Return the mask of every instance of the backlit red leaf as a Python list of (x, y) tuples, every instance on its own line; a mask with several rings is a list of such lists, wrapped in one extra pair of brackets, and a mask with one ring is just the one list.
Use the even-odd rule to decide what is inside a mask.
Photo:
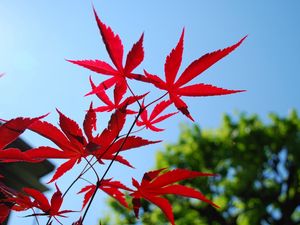
[(94, 13), (99, 30), (108, 53), (112, 61), (119, 71), (123, 70), (122, 62), (123, 56), (123, 46), (119, 36), (113, 33), (112, 29), (108, 26), (105, 25), (99, 18), (94, 8)]
[(240, 41), (233, 45), (229, 47), (209, 53), (208, 53), (191, 63), (185, 70), (176, 82), (175, 85), (178, 87), (183, 85), (187, 83), (203, 72), (221, 59), (228, 55), (238, 47), (239, 47), (242, 42), (244, 41), (247, 36), (244, 36)]
[(183, 44), (184, 34), (184, 30), (183, 30), (179, 41), (177, 45), (166, 58), (165, 67), (165, 71), (166, 83), (169, 84), (173, 84), (175, 80), (177, 74), (181, 64), (183, 51)]
[(144, 35), (143, 33), (137, 43), (134, 44), (132, 48), (128, 53), (125, 65), (124, 71), (129, 74), (130, 73), (143, 61), (144, 57), (143, 42)]
[(189, 187), (186, 187), (182, 185), (174, 184), (173, 183), (183, 180), (197, 177), (202, 176), (214, 176), (213, 174), (187, 170), (185, 169), (177, 169), (166, 172), (160, 175), (160, 174), (164, 169), (159, 169), (145, 173), (140, 184), (134, 179), (132, 179), (132, 184), (138, 189), (130, 194), (133, 198), (132, 201), (135, 214), (138, 218), (139, 209), (141, 205), (140, 203), (140, 199), (143, 198), (156, 205), (162, 210), (165, 215), (172, 225), (175, 225), (174, 219), (172, 211), (172, 207), (167, 199), (163, 198), (162, 195), (173, 194), (178, 195), (186, 197), (198, 199), (202, 201), (206, 202), (216, 207), (219, 207), (205, 197), (202, 193)]
[(181, 98), (183, 96), (209, 96), (230, 94), (243, 91), (241, 90), (229, 90), (212, 86), (210, 85), (198, 84), (182, 87), (184, 85), (199, 75), (215, 63), (233, 51), (243, 42), (246, 37), (242, 38), (239, 42), (227, 48), (210, 53), (207, 54), (201, 57), (190, 64), (179, 77), (177, 81), (175, 81), (176, 76), (178, 72), (181, 62), (183, 52), (183, 48), (184, 30), (183, 31), (177, 45), (166, 58), (165, 68), (165, 72), (166, 82), (157, 76), (144, 71), (146, 78), (145, 82), (149, 82), (156, 86), (156, 87), (167, 91), (171, 100), (180, 112), (181, 112), (185, 115), (192, 120), (193, 119), (189, 112), (188, 107), (185, 103)]
[(96, 124), (97, 120), (95, 111), (93, 110), (93, 106), (91, 102), (88, 112), (86, 114), (83, 124), (84, 131), (89, 141), (93, 140), (93, 130), (96, 130)]
[(0, 127), (0, 150), (12, 142), (22, 134), (31, 124), (40, 119), (46, 116), (45, 114), (44, 116), (33, 118), (26, 118), (20, 117), (7, 121), (3, 124)]

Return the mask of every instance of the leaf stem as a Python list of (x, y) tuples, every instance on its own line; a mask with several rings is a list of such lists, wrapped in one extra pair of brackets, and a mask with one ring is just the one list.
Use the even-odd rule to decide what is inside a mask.
[(147, 104), (144, 108), (146, 108), (158, 101), (165, 97), (168, 93), (167, 91), (166, 93), (161, 96), (158, 98)]
[(115, 154), (113, 158), (110, 162), (107, 168), (101, 178), (100, 181), (97, 182), (95, 190), (92, 195), (85, 211), (82, 218), (82, 224), (86, 216), (88, 211), (89, 211), (91, 204), (92, 203), (95, 196), (98, 190), (98, 189), (101, 185), (101, 183), (104, 179), (110, 169), (112, 165), (116, 159), (119, 153), (122, 149), (124, 145), (135, 125), (135, 124), (143, 110), (141, 107), (140, 109), (132, 124), (127, 133), (126, 136), (123, 141), (118, 150)]

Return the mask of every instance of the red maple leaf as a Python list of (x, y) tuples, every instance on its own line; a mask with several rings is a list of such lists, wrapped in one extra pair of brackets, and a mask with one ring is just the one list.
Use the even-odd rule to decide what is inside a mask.
[[(163, 101), (157, 104), (154, 108), (149, 117), (148, 116), (148, 112), (146, 108), (143, 110), (140, 116), (140, 120), (137, 121), (136, 125), (139, 126), (145, 126), (146, 128), (151, 130), (157, 132), (163, 131), (164, 129), (159, 128), (153, 125), (160, 122), (176, 114), (178, 112), (169, 113), (162, 116), (158, 116), (172, 103), (169, 99), (168, 101)], [(142, 107), (144, 107), (144, 103), (143, 102)]]
[[(106, 179), (102, 180), (100, 185), (98, 188), (117, 200), (117, 201), (125, 207), (128, 208), (128, 205), (126, 201), (125, 200), (125, 196), (119, 189), (130, 191), (132, 191), (133, 190), (129, 188), (125, 186), (125, 185), (118, 181), (112, 181), (112, 178), (108, 179)], [(95, 185), (88, 185), (80, 190), (78, 193), (85, 193), (84, 198), (83, 204), (82, 208), (84, 208), (89, 201), (95, 191), (95, 190), (97, 186)]]
[(20, 136), (31, 124), (40, 119), (45, 117), (47, 115), (43, 115), (43, 116), (32, 118), (26, 118), (20, 117), (5, 121), (5, 123), (0, 126), (0, 138), (1, 136), (0, 143), (0, 150), (3, 149), (12, 142)]
[(180, 195), (186, 197), (198, 199), (202, 201), (206, 202), (216, 207), (219, 207), (205, 197), (202, 193), (192, 188), (177, 184), (173, 183), (186, 179), (205, 176), (214, 176), (214, 174), (192, 171), (184, 169), (175, 169), (164, 173), (159, 175), (164, 169), (158, 169), (160, 170), (151, 171), (144, 174), (141, 184), (140, 184), (134, 179), (132, 179), (132, 183), (137, 189), (130, 195), (133, 197), (132, 201), (136, 217), (138, 218), (139, 210), (141, 206), (140, 199), (145, 199), (150, 202), (158, 206), (163, 212), (169, 221), (174, 225), (175, 225), (174, 219), (172, 211), (172, 207), (167, 199), (160, 196), (170, 194)]
[[(70, 169), (72, 169), (75, 163), (80, 163), (82, 158), (92, 155), (95, 155), (98, 149), (102, 149), (103, 143), (98, 141), (100, 135), (93, 136), (93, 132), (96, 128), (96, 114), (91, 104), (89, 109), (86, 114), (83, 124), (83, 131), (76, 122), (67, 117), (58, 110), (60, 123), (59, 123), (61, 130), (49, 123), (40, 121), (34, 124), (29, 128), (33, 131), (47, 138), (56, 144), (61, 149), (57, 149), (50, 147), (41, 147), (27, 151), (26, 153), (28, 157), (35, 159), (57, 158), (68, 159), (68, 161), (62, 164), (57, 170), (50, 182), (52, 182), (57, 179)], [(109, 122), (109, 135), (106, 136), (106, 140), (110, 145), (122, 129), (125, 122), (125, 114), (117, 110), (112, 116), (113, 119)], [(101, 159), (112, 159), (114, 155), (108, 154), (104, 154)], [(123, 162), (123, 158), (120, 156), (115, 160)], [(102, 133), (107, 133), (106, 129)], [(114, 123), (118, 121), (118, 125)], [(83, 134), (84, 131), (85, 137)]]
[(75, 211), (70, 210), (60, 210), (63, 200), (62, 194), (57, 185), (55, 183), (56, 188), (56, 192), (52, 195), (51, 201), (49, 202), (46, 196), (38, 190), (30, 188), (23, 188), (24, 193), (26, 193), (26, 194), (34, 199), (34, 207), (38, 208), (44, 212), (45, 213), (36, 213), (30, 216), (48, 215), (52, 217), (60, 216), (62, 217), (66, 217), (62, 214), (73, 212)]
[(185, 69), (175, 83), (175, 79), (182, 61), (183, 48), (184, 34), (184, 29), (177, 45), (166, 58), (165, 67), (164, 66), (166, 82), (157, 76), (144, 71), (147, 79), (144, 79), (145, 81), (150, 82), (160, 89), (165, 90), (168, 92), (170, 99), (181, 112), (185, 115), (192, 120), (193, 119), (188, 110), (188, 106), (186, 104), (181, 98), (183, 96), (206, 96), (223, 95), (235, 93), (243, 91), (244, 90), (229, 90), (206, 84), (203, 83), (184, 86), (190, 81), (199, 75), (215, 63), (236, 49), (243, 41), (246, 37), (242, 38), (239, 42), (233, 45), (222, 50), (218, 50), (204, 55), (198, 59), (194, 61)]
[(98, 27), (107, 51), (111, 60), (114, 64), (115, 68), (103, 61), (99, 60), (67, 60), (70, 62), (86, 68), (98, 73), (106, 75), (113, 76), (112, 77), (102, 82), (88, 94), (94, 94), (100, 92), (113, 86), (113, 85), (120, 86), (116, 89), (124, 90), (123, 91), (127, 89), (127, 85), (126, 78), (133, 78), (138, 79), (142, 75), (132, 73), (133, 70), (142, 62), (144, 58), (143, 41), (143, 33), (140, 38), (133, 46), (127, 55), (125, 66), (123, 66), (123, 51), (124, 51), (122, 42), (119, 36), (114, 33), (110, 27), (105, 25), (99, 18), (94, 8), (94, 13)]
[[(101, 107), (94, 108), (95, 112), (109, 112), (114, 110), (119, 109), (125, 108), (126, 105), (126, 114), (135, 114), (136, 112), (127, 108), (130, 105), (136, 102), (145, 97), (148, 93), (144, 94), (145, 95), (134, 96), (130, 96), (125, 99), (121, 102), (124, 93), (124, 89), (123, 91), (118, 90), (120, 89), (115, 88), (114, 91), (114, 102), (111, 101), (107, 95), (105, 91), (97, 92), (96, 94), (97, 96), (102, 102), (106, 104), (106, 106), (99, 106)], [(96, 88), (96, 84), (95, 86), (90, 76), (90, 82), (92, 89), (95, 89)]]
[(37, 161), (32, 159), (31, 159), (25, 155), (24, 155), (22, 151), (16, 148), (9, 148), (3, 149), (18, 138), (25, 130), (29, 128), (29, 126), (40, 119), (45, 117), (47, 115), (43, 115), (43, 116), (32, 118), (26, 118), (20, 117), (16, 118), (6, 121), (1, 125), (0, 126), (0, 161), (5, 162), (11, 162), (10, 158), (13, 153), (15, 159), (11, 161), (14, 161)]
[[(64, 115), (64, 114), (57, 110), (59, 114), (59, 123), (61, 130), (46, 121), (36, 121), (27, 127), (31, 130), (41, 135), (55, 143), (60, 148), (55, 148), (47, 146), (43, 146), (23, 152), (21, 152), (17, 155), (15, 151), (10, 149), (5, 151), (5, 162), (10, 161), (31, 161), (29, 160), (41, 161), (50, 158), (55, 158), (68, 159), (68, 161), (59, 166), (51, 181), (51, 182), (57, 179), (74, 166), (76, 162), (79, 163), (82, 157), (86, 157), (94, 151), (97, 145), (92, 143), (94, 138), (92, 132), (96, 127), (96, 114), (93, 110), (92, 105), (86, 114), (83, 126), (86, 137), (83, 136), (83, 132), (77, 123)], [(0, 160), (3, 154), (0, 150)]]

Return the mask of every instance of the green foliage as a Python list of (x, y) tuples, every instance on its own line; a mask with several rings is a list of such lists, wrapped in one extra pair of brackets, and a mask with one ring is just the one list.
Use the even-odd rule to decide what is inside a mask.
[[(221, 207), (217, 209), (200, 201), (193, 201), (183, 198), (173, 197), (169, 198), (172, 203), (176, 224), (181, 225), (191, 224), (196, 225), (243, 225), (268, 224), (289, 225), (300, 224), (300, 169), (299, 165), (300, 159), (300, 119), (293, 110), (287, 118), (282, 118), (275, 114), (270, 114), (271, 122), (264, 124), (256, 115), (248, 116), (242, 113), (236, 121), (228, 115), (224, 116), (222, 125), (217, 130), (201, 130), (198, 125), (188, 126), (182, 126), (178, 143), (167, 145), (165, 150), (157, 153), (157, 168), (176, 167), (205, 172), (212, 172), (220, 175), (214, 178), (189, 180), (182, 183), (199, 189)], [(160, 210), (152, 205), (143, 201), (143, 215), (139, 221), (146, 225), (163, 225), (168, 224)], [(113, 223), (107, 222), (101, 224), (139, 224), (131, 212), (114, 203), (111, 204), (116, 213), (117, 222)]]

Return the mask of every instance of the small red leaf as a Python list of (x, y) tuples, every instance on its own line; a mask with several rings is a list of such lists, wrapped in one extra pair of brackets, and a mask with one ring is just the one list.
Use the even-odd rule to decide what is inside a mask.
[(97, 120), (95, 111), (93, 109), (93, 105), (91, 102), (90, 107), (86, 114), (85, 119), (83, 123), (83, 125), (84, 131), (89, 141), (92, 141), (93, 139), (93, 130), (96, 130), (96, 124)]
[(55, 184), (56, 190), (56, 192), (52, 195), (51, 202), (51, 206), (50, 215), (57, 215), (61, 206), (63, 201), (62, 194), (57, 185), (58, 184)]

